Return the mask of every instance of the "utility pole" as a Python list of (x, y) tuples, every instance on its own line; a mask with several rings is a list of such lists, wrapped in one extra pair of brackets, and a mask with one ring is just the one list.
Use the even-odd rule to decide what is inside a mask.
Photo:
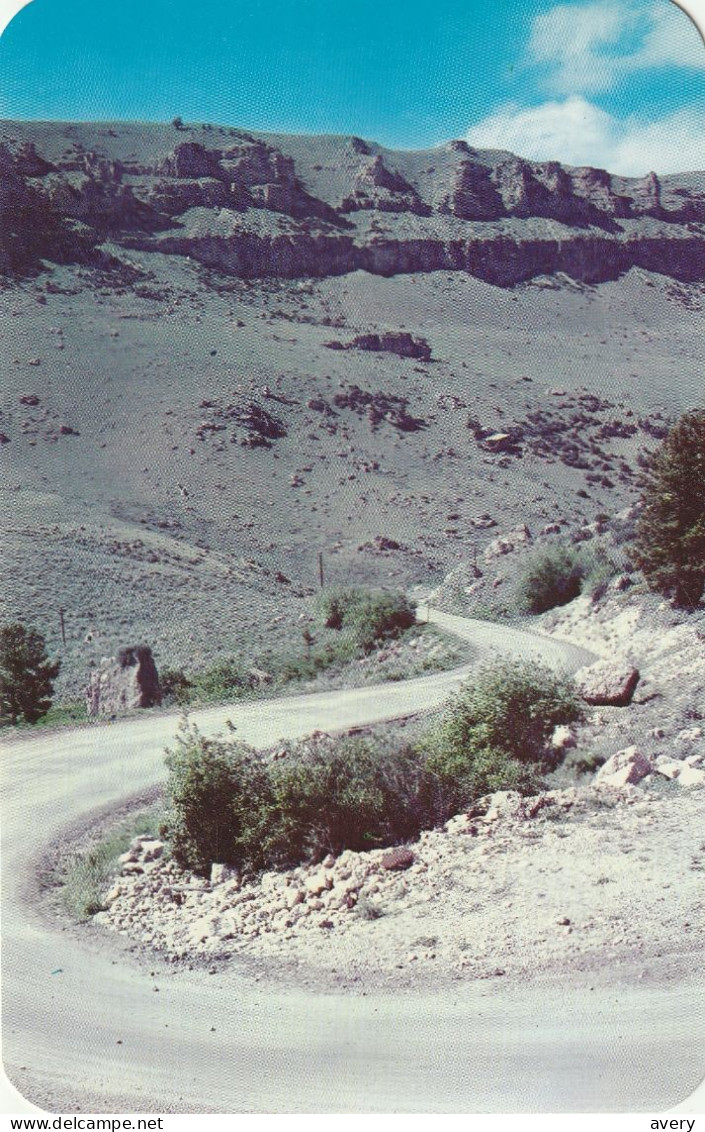
[(66, 645), (66, 641), (65, 622), (64, 618), (65, 610), (64, 608), (60, 608), (59, 611), (62, 639), (64, 646)]
[(324, 587), (324, 577), (323, 556), (322, 552), (319, 552), (318, 560), (319, 568), (319, 576), (320, 588), (323, 589)]

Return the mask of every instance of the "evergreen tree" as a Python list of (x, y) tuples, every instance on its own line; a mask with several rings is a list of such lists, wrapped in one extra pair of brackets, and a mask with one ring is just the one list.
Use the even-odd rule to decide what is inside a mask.
[(21, 718), (30, 723), (35, 723), (50, 709), (54, 678), (59, 674), (60, 662), (49, 663), (43, 636), (34, 629), (28, 629), (20, 623), (13, 623), (0, 628), (0, 721), (8, 721), (14, 724)]
[(685, 414), (671, 430), (659, 448), (650, 459), (642, 482), (643, 510), (635, 539), (635, 562), (641, 568), (650, 587), (672, 598), (677, 606), (692, 609), (697, 605), (705, 589), (705, 409), (699, 409)]

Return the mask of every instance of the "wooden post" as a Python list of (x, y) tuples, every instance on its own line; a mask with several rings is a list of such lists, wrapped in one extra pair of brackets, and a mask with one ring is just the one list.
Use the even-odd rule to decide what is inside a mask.
[(320, 588), (323, 589), (324, 587), (324, 577), (323, 556), (322, 552), (319, 552), (318, 560), (319, 562), (319, 576)]
[(65, 610), (60, 607), (59, 611), (62, 639), (64, 646), (66, 645), (66, 641), (65, 622), (64, 618)]

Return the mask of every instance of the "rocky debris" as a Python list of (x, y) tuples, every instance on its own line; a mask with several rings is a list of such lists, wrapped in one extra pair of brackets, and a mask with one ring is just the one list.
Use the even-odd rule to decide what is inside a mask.
[(684, 759), (678, 759), (665, 755), (656, 757), (654, 769), (655, 772), (672, 781), (676, 781), (681, 786), (693, 786), (705, 783), (705, 756), (698, 755), (690, 756)]
[(86, 694), (87, 712), (89, 716), (106, 715), (116, 715), (135, 709), (152, 707), (161, 703), (162, 695), (158, 674), (151, 650), (147, 645), (123, 648), (116, 658), (103, 658), (98, 669), (91, 672)]
[(636, 746), (632, 745), (616, 753), (604, 763), (597, 773), (596, 780), (605, 784), (620, 787), (630, 784), (635, 785), (652, 772), (654, 768), (651, 762)]
[(28, 393), (20, 396), (19, 400), (22, 405), (33, 407), (39, 406), (40, 402), (40, 399), (38, 395), (34, 393)]
[(337, 408), (352, 410), (361, 416), (366, 415), (372, 432), (381, 424), (386, 422), (402, 432), (416, 432), (426, 427), (426, 421), (411, 416), (407, 411), (408, 399), (386, 394), (380, 391), (375, 393), (364, 390), (354, 384), (333, 396), (333, 403)]
[(4, 445), (11, 442), (10, 438), (5, 432), (0, 432), (0, 445)]
[(705, 768), (692, 766), (686, 764), (679, 773), (678, 778), (678, 785), (684, 787), (705, 785)]
[(574, 749), (577, 745), (577, 738), (574, 731), (570, 726), (564, 725), (558, 725), (554, 730), (550, 742), (553, 749), (560, 751), (566, 751), (570, 749)]
[(227, 432), (234, 425), (245, 430), (246, 435), (240, 439), (236, 430), (230, 433), (230, 441), (234, 443), (239, 442), (244, 448), (271, 448), (273, 441), (287, 436), (287, 428), (282, 420), (270, 413), (254, 400), (249, 400), (239, 403), (224, 404), (215, 400), (202, 400), (199, 408), (208, 410), (208, 416), (201, 420), (196, 429), (196, 436), (201, 441), (211, 440), (221, 447), (225, 440), (220, 434)]
[(692, 743), (702, 739), (705, 733), (702, 726), (690, 726), (692, 727), (685, 728), (678, 732), (675, 740), (679, 743)]
[(376, 554), (385, 556), (398, 551), (407, 549), (405, 545), (394, 539), (385, 536), (377, 535), (372, 542), (366, 542), (358, 546), (358, 551), (363, 552), (367, 551)]
[(630, 703), (640, 677), (639, 671), (631, 665), (623, 661), (603, 659), (576, 672), (575, 679), (578, 691), (583, 700), (589, 704), (597, 706), (610, 706), (625, 707)]
[(327, 401), (323, 397), (317, 396), (318, 397), (310, 398), (307, 402), (307, 408), (313, 411), (319, 412), (328, 416), (336, 416), (335, 412)]
[(682, 764), (680, 760), (674, 760), (666, 756), (659, 756), (656, 760), (654, 768), (656, 772), (670, 780), (675, 780), (685, 764)]
[(523, 524), (496, 538), (485, 548), (484, 555), (485, 561), (490, 562), (494, 559), (514, 552), (532, 542), (532, 534), (528, 527)]
[(490, 452), (518, 456), (522, 454), (522, 446), (523, 435), (520, 429), (513, 429), (506, 432), (492, 432), (479, 437), (481, 447)]
[[(403, 979), (424, 967), (433, 978), (450, 972), (471, 978), (524, 973), (656, 953), (672, 938), (673, 923), (695, 923), (701, 895), (698, 852), (702, 842), (703, 793), (699, 791), (678, 792), (678, 802), (642, 787), (595, 784), (579, 789), (555, 790), (525, 798), (508, 790), (479, 800), (468, 813), (457, 815), (442, 828), (422, 833), (414, 846), (358, 853), (350, 851), (284, 872), (266, 872), (258, 878), (240, 878), (216, 865), (210, 881), (181, 870), (166, 855), (150, 861), (136, 840), (95, 921), (170, 956), (188, 959), (242, 954), (288, 964), (336, 971), (336, 979), (360, 975), (368, 986), (377, 977)], [(403, 853), (404, 868), (385, 868), (384, 858)], [(649, 878), (649, 884), (636, 884), (633, 866), (638, 855), (640, 876)], [(664, 915), (665, 888), (669, 902), (669, 915)]]
[(335, 340), (324, 343), (327, 348), (335, 350), (356, 350), (392, 353), (404, 358), (413, 358), (426, 362), (431, 361), (431, 348), (425, 338), (415, 337), (407, 332), (389, 332), (364, 334), (356, 336), (351, 342), (345, 343)]

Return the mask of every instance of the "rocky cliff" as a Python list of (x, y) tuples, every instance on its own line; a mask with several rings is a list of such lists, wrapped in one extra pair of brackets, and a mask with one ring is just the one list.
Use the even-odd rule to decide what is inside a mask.
[(215, 270), (241, 277), (319, 277), (361, 270), (385, 276), (446, 270), (463, 271), (499, 286), (510, 286), (536, 276), (560, 272), (590, 284), (615, 278), (636, 265), (685, 281), (705, 280), (705, 174), (626, 179), (595, 168), (567, 168), (556, 162), (534, 163), (502, 151), (476, 151), (460, 140), (427, 152), (393, 152), (353, 137), (274, 137), (212, 127), (29, 123), (4, 123), (0, 131), (0, 271), (8, 275), (36, 271), (42, 262), (114, 262), (121, 248), (190, 257)]

